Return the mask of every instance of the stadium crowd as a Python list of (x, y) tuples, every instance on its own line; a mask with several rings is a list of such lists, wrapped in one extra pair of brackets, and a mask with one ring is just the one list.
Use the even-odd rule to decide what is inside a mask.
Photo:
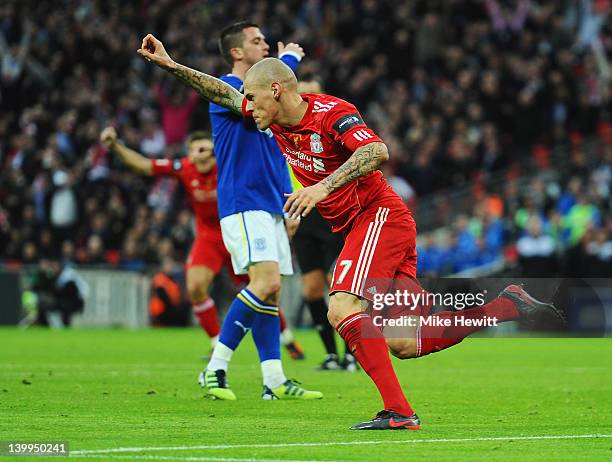
[[(577, 275), (609, 273), (612, 264), (610, 202), (612, 151), (612, 75), (608, 61), (612, 55), (612, 8), (606, 0), (471, 0), (255, 1), (251, 2), (152, 0), (129, 2), (93, 0), (68, 0), (60, 2), (6, 1), (0, 5), (0, 261), (35, 263), (44, 258), (140, 271), (169, 257), (183, 261), (193, 238), (191, 218), (177, 183), (169, 179), (147, 180), (128, 172), (98, 142), (99, 131), (112, 122), (127, 145), (151, 157), (176, 157), (189, 130), (208, 126), (207, 105), (185, 87), (150, 67), (134, 52), (147, 31), (161, 37), (176, 60), (214, 75), (228, 72), (216, 44), (220, 28), (238, 17), (261, 23), (271, 45), (278, 40), (299, 42), (308, 53), (301, 73), (321, 77), (329, 93), (352, 100), (389, 147), (393, 158), (387, 173), (418, 198), (483, 181), (488, 185), (499, 172), (508, 172), (502, 192), (475, 196), (473, 209), (467, 209), (442, 231), (424, 234), (420, 242), (420, 271), (424, 274), (449, 274), (503, 258), (524, 264), (535, 257), (544, 273), (573, 272)], [(518, 179), (533, 176), (526, 184)]]
[(607, 161), (592, 170), (589, 175), (573, 174), (564, 182), (557, 178), (533, 177), (527, 182), (523, 191), (518, 180), (510, 180), (505, 184), (502, 195), (486, 194), (476, 201), (470, 214), (459, 214), (450, 226), (425, 234), (420, 238), (418, 269), (422, 276), (433, 276), (462, 273), (468, 276), (473, 268), (511, 268), (514, 273), (527, 277), (609, 277), (612, 271), (612, 220), (610, 216), (610, 188), (612, 184), (612, 145), (607, 145), (605, 155)]

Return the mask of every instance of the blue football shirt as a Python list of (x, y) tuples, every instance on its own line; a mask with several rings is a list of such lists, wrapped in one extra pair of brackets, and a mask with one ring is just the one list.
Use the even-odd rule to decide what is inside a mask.
[[(283, 194), (293, 192), (287, 164), (270, 130), (260, 131), (252, 119), (246, 119), (217, 104), (210, 103), (209, 109), (218, 174), (218, 205), (220, 218), (241, 212), (252, 210), (262, 210), (274, 214), (283, 214), (282, 209), (286, 199)], [(238, 90), (243, 92), (243, 81), (235, 75), (228, 74), (219, 78)], [(286, 53), (279, 58), (295, 71), (300, 62), (296, 54)]]

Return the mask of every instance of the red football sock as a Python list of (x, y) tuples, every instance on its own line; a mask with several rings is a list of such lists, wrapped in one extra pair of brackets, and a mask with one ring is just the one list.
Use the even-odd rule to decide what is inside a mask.
[(366, 313), (358, 312), (348, 316), (337, 325), (336, 329), (341, 337), (347, 342), (351, 351), (361, 366), (374, 382), (383, 400), (385, 409), (394, 411), (407, 416), (415, 414), (404, 395), (390, 360), (386, 342), (380, 330), (374, 326), (371, 319)]
[(473, 333), (489, 326), (486, 322), (478, 325), (467, 325), (457, 321), (468, 320), (484, 320), (487, 318), (497, 318), (497, 322), (509, 321), (518, 318), (519, 314), (513, 302), (500, 296), (489, 303), (478, 308), (471, 308), (461, 311), (446, 311), (437, 313), (431, 316), (450, 320), (450, 326), (437, 325), (421, 325), (417, 335), (417, 356), (422, 356), (439, 351), (459, 343), (466, 337)]
[(210, 338), (218, 336), (220, 332), (220, 328), (218, 320), (217, 309), (215, 303), (212, 298), (208, 298), (203, 302), (193, 305), (193, 311), (200, 325), (206, 332)]
[(283, 332), (287, 327), (287, 323), (282, 310), (280, 306), (278, 306), (279, 310), (278, 309), (279, 314), (280, 326), (280, 332)]

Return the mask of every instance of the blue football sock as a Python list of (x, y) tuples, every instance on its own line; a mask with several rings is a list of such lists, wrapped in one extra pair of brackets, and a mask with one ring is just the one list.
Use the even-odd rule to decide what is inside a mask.
[(280, 348), (280, 319), (278, 315), (278, 307), (271, 305), (262, 302), (251, 294), (251, 301), (255, 304), (257, 311), (252, 327), (253, 338), (258, 352), (261, 364), (262, 377), (264, 385), (273, 390), (279, 387), (287, 380), (282, 368)]
[(251, 328), (257, 312), (252, 308), (248, 298), (253, 295), (245, 287), (237, 296), (232, 303), (224, 320), (219, 338), (219, 342), (223, 344), (232, 350), (235, 350), (246, 334)]
[(261, 362), (273, 359), (280, 359), (281, 355), (280, 350), (280, 320), (278, 316), (269, 314), (257, 313), (252, 326), (252, 332), (254, 341), (258, 351), (259, 357)]
[(272, 359), (280, 359), (280, 320), (278, 314), (278, 307), (262, 301), (246, 288), (238, 295), (257, 313), (252, 324), (253, 338), (258, 351), (261, 362)]

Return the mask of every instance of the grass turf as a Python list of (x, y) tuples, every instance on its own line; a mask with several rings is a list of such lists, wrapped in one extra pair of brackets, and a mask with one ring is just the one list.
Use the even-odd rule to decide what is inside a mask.
[[(235, 355), (229, 371), (229, 382), (239, 398), (236, 402), (211, 401), (195, 383), (203, 363), (199, 357), (209, 349), (202, 333), (195, 329), (137, 330), (77, 330), (65, 331), (0, 329), (0, 441), (68, 441), (71, 451), (126, 447), (147, 448), (172, 447), (176, 449), (72, 455), (71, 460), (135, 460), (379, 460), (383, 458), (441, 460), (609, 460), (612, 455), (612, 439), (608, 437), (572, 439), (482, 440), (487, 437), (562, 436), (612, 433), (612, 341), (608, 339), (575, 339), (483, 338), (469, 339), (447, 351), (416, 360), (394, 362), (407, 395), (424, 423), (421, 431), (349, 432), (348, 426), (367, 419), (383, 408), (373, 385), (364, 373), (313, 372), (323, 352), (315, 332), (297, 332), (309, 358), (302, 362), (283, 358), (287, 375), (303, 381), (304, 386), (325, 392), (324, 400), (313, 402), (262, 401), (259, 366), (251, 338), (246, 340)], [(357, 441), (361, 444), (294, 446), (260, 446), (293, 443), (332, 443)], [(205, 445), (226, 445), (222, 448), (182, 448)], [(476, 439), (471, 441), (422, 441), (434, 439)]]

